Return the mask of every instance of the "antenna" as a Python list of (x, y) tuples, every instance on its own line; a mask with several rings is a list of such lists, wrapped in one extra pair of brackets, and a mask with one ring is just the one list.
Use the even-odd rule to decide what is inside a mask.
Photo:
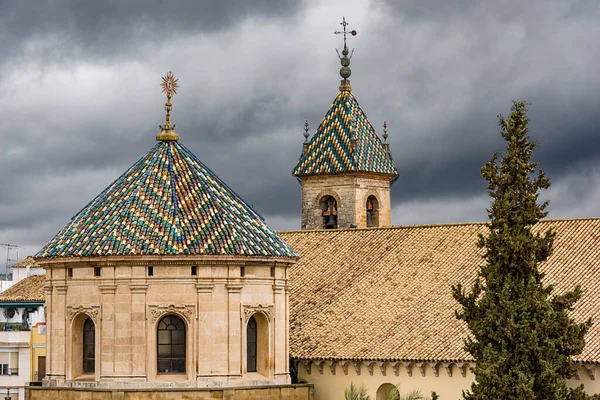
[(16, 259), (11, 259), (10, 256), (10, 252), (12, 249), (23, 248), (23, 247), (17, 245), (2, 243), (0, 243), (0, 246), (3, 247), (7, 249), (6, 254), (7, 254), (6, 258), (5, 271), (5, 278), (7, 279), (8, 278), (10, 267), (11, 269), (10, 262), (13, 261), (19, 261)]

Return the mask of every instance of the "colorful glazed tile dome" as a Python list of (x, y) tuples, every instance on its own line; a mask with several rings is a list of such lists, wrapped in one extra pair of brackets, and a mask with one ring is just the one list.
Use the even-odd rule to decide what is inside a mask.
[[(394, 163), (356, 99), (350, 90), (349, 81), (342, 81), (341, 90), (326, 114), (293, 171), (293, 175), (298, 176), (360, 172), (384, 174), (396, 177), (398, 173)], [(353, 139), (357, 142), (354, 146)]]
[(151, 150), (77, 214), (72, 219), (53, 239), (40, 250), (36, 257), (102, 256), (109, 255), (226, 255), (281, 257), (297, 257), (296, 253), (266, 225), (262, 218), (186, 148), (175, 139), (165, 139), (156, 144)]

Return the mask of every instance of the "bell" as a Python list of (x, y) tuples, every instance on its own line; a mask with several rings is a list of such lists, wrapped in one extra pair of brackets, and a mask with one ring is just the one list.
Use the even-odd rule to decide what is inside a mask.
[(334, 215), (329, 215), (329, 217), (326, 225), (327, 229), (331, 229), (335, 228), (336, 224), (336, 220)]
[(371, 211), (368, 211), (368, 209), (366, 213), (367, 227), (373, 227), (372, 215)]

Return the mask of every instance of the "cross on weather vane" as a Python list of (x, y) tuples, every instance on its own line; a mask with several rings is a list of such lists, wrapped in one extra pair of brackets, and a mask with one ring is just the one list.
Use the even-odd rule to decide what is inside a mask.
[[(344, 16), (343, 21), (339, 24), (343, 26), (343, 31), (336, 31), (333, 33), (337, 35), (339, 34), (343, 34), (344, 44), (344, 49), (342, 53), (345, 57), (346, 56), (348, 55), (347, 44), (347, 34), (351, 34), (352, 36), (356, 36), (357, 32), (358, 31), (354, 30), (349, 31), (345, 28), (349, 25), (346, 21)], [(351, 53), (349, 58), (353, 57)], [(338, 55), (339, 57), (339, 53), (338, 51)], [(340, 58), (342, 58), (341, 55)], [(337, 53), (337, 48), (336, 51)]]

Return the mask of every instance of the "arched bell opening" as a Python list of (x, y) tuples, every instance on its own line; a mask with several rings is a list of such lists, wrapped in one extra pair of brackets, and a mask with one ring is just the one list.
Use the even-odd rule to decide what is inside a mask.
[(374, 195), (370, 195), (366, 201), (366, 227), (379, 227), (379, 203), (377, 199)]
[(321, 211), (322, 219), (322, 229), (337, 229), (338, 225), (338, 207), (336, 199), (333, 196), (327, 195), (321, 198), (319, 205)]

